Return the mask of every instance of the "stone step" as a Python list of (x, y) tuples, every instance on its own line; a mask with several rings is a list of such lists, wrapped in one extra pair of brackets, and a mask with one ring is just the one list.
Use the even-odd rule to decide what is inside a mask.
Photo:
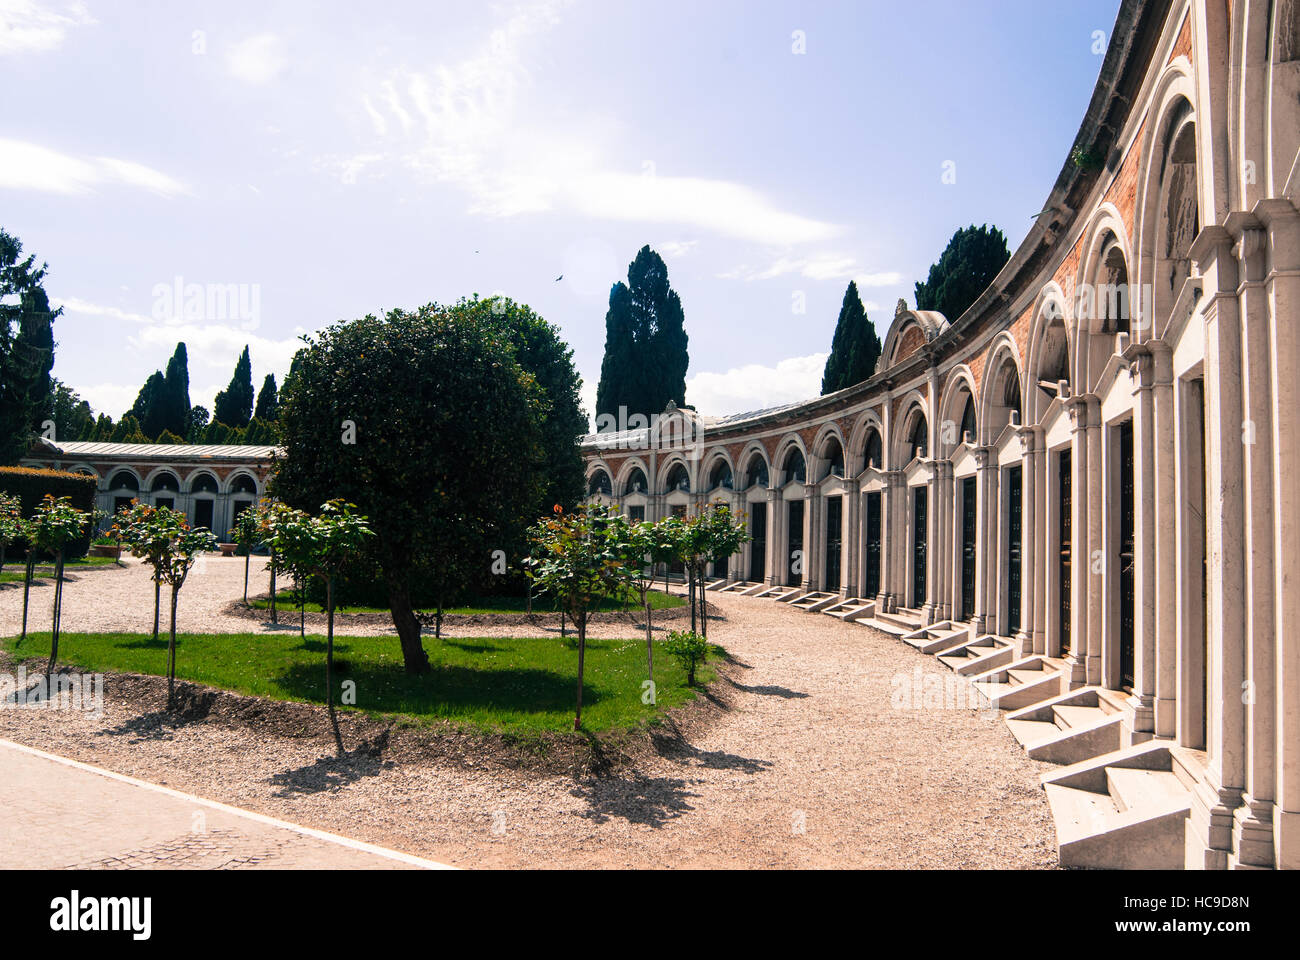
[(1109, 715), (1106, 711), (1098, 707), (1064, 704), (1053, 707), (1057, 725), (1062, 729), (1077, 729), (1089, 726)]
[(872, 615), (875, 609), (875, 601), (852, 600), (828, 608), (822, 612), (838, 619), (848, 622)]
[(1184, 866), (1185, 822), (1190, 809), (1191, 793), (1175, 771), (1178, 766), (1167, 744), (1151, 742), (1116, 750), (1044, 775), (1042, 779), (1056, 826), (1061, 866), (1118, 869), (1179, 869)]
[(1017, 720), (1007, 719), (1006, 724), (1015, 738), (1024, 748), (1057, 735), (1062, 731), (1054, 722), (1031, 720)]

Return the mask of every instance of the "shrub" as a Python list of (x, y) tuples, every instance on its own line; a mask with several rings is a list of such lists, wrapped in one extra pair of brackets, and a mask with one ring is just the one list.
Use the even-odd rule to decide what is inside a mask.
[(697, 634), (687, 631), (671, 631), (663, 643), (666, 652), (680, 662), (687, 672), (688, 686), (694, 686), (697, 665), (704, 660), (707, 647), (706, 641)]
[[(0, 491), (20, 498), (23, 517), (31, 518), (46, 495), (56, 498), (67, 497), (73, 507), (87, 513), (93, 513), (97, 483), (93, 476), (41, 468), (15, 467), (0, 467)], [(66, 546), (64, 553), (66, 559), (77, 559), (85, 555), (89, 548), (90, 537), (88, 529), (86, 534)], [(25, 550), (26, 543), (19, 543), (17, 547)]]

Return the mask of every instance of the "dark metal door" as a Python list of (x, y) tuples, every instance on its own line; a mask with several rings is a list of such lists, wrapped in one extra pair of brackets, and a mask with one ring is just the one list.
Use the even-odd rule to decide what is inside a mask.
[(841, 587), (842, 527), (842, 497), (837, 496), (826, 499), (826, 536), (825, 559), (825, 580), (823, 590), (830, 592), (838, 592)]
[(873, 492), (867, 494), (866, 505), (866, 567), (865, 588), (866, 598), (875, 597), (880, 591), (881, 531), (881, 492)]
[(1067, 655), (1071, 648), (1072, 558), (1072, 530), (1073, 526), (1072, 505), (1072, 452), (1068, 449), (1060, 453), (1058, 470), (1060, 507), (1059, 528), (1059, 558), (1058, 562), (1061, 656)]
[(927, 596), (926, 569), (927, 555), (928, 497), (928, 488), (920, 486), (913, 491), (913, 587), (912, 606), (917, 609), (925, 604)]
[(1010, 636), (1018, 632), (1021, 627), (1022, 578), (1022, 487), (1023, 469), (1017, 465), (1008, 471), (1008, 611), (1006, 635)]
[(961, 565), (961, 619), (973, 618), (975, 611), (976, 557), (977, 494), (977, 482), (974, 476), (962, 479), (962, 542)]
[(756, 582), (764, 582), (766, 575), (766, 548), (767, 504), (762, 502), (751, 505), (751, 531), (749, 580)]
[(798, 586), (802, 580), (803, 558), (803, 532), (804, 502), (800, 500), (790, 501), (788, 510), (789, 530), (787, 558), (786, 582), (787, 586)]
[(1131, 421), (1119, 426), (1120, 487), (1119, 572), (1119, 650), (1120, 682), (1122, 687), (1131, 690), (1134, 684), (1135, 660), (1135, 506), (1133, 432)]

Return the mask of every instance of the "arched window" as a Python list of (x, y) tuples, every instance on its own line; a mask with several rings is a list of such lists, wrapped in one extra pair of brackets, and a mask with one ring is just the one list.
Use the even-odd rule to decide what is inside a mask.
[(217, 481), (211, 474), (205, 473), (201, 473), (191, 481), (190, 490), (191, 494), (217, 494), (219, 489)]
[(1161, 226), (1157, 240), (1161, 262), (1159, 267), (1170, 307), (1191, 270), (1190, 248), (1199, 231), (1199, 207), (1196, 165), (1196, 141), (1195, 124), (1186, 118), (1191, 112), (1190, 104), (1184, 104), (1182, 118), (1173, 124), (1165, 166), (1161, 192), (1162, 203), (1160, 212)]
[(783, 466), (786, 482), (792, 482), (804, 483), (806, 479), (806, 466), (803, 454), (797, 447), (792, 447), (786, 456)]
[(731, 490), (733, 486), (733, 478), (730, 466), (724, 461), (720, 460), (711, 470), (709, 480), (709, 490), (722, 489)]
[(670, 492), (675, 490), (679, 490), (685, 492), (690, 492), (690, 483), (689, 474), (684, 465), (679, 462), (672, 467), (668, 475), (665, 492)]
[(909, 436), (909, 451), (913, 458), (926, 458), (928, 454), (928, 425), (923, 414), (917, 414), (912, 430)]
[(588, 495), (612, 495), (612, 485), (608, 474), (603, 470), (597, 470), (591, 477), (588, 484)]
[(625, 493), (646, 493), (648, 489), (648, 485), (644, 471), (639, 467), (634, 467), (626, 483), (625, 489)]
[(1100, 331), (1107, 333), (1129, 333), (1131, 313), (1133, 309), (1127, 266), (1123, 251), (1114, 235), (1110, 234), (1102, 253), (1099, 284), (1096, 295), (1096, 306)]
[(755, 453), (749, 461), (746, 473), (746, 489), (758, 485), (765, 487), (769, 484), (769, 477), (767, 465), (762, 455)]
[(880, 434), (874, 427), (868, 431), (864, 453), (866, 464), (877, 469), (883, 469), (883, 444)]
[(180, 489), (180, 484), (178, 478), (167, 471), (156, 476), (152, 482), (150, 489), (152, 493), (168, 492), (175, 493), (179, 493)]
[(235, 495), (249, 495), (256, 496), (257, 491), (255, 482), (253, 478), (247, 474), (240, 474), (234, 481), (231, 488), (231, 493)]
[(977, 442), (976, 411), (973, 399), (968, 393), (967, 395), (959, 431), (959, 441), (973, 444)]
[(128, 491), (139, 492), (139, 481), (130, 471), (122, 470), (114, 474), (110, 482), (109, 487), (110, 491)]
[(843, 478), (845, 474), (845, 467), (843, 449), (837, 438), (830, 437), (823, 451), (823, 458), (827, 463), (827, 471), (826, 476), (831, 476)]

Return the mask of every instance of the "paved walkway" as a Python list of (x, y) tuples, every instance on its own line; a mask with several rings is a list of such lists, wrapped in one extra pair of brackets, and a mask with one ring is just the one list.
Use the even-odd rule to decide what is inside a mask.
[(387, 869), (438, 868), (440, 864), (244, 811), (66, 759), (0, 739), (0, 831), (0, 868), (148, 869), (153, 868), (234, 869), (244, 868), (331, 869)]

